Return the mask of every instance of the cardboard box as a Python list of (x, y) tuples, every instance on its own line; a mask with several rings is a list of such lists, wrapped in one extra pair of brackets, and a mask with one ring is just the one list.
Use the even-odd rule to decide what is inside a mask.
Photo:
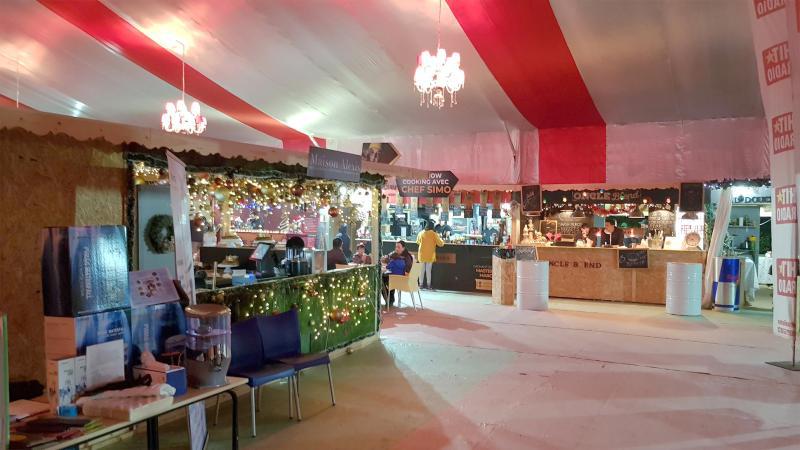
[(45, 316), (74, 317), (130, 306), (129, 291), (126, 228), (122, 226), (93, 226), (91, 227), (63, 227), (47, 228), (42, 231), (43, 244), (41, 261), (42, 275), (42, 291)]
[(64, 405), (72, 404), (75, 398), (75, 362), (74, 358), (66, 358), (64, 359), (47, 361), (47, 367), (46, 376), (48, 400), (52, 411), (55, 411), (59, 406)]
[(75, 397), (78, 398), (86, 392), (87, 386), (86, 363), (86, 356), (79, 356), (74, 358), (75, 370)]
[(131, 314), (132, 336), (132, 365), (139, 365), (141, 352), (150, 351), (159, 361), (169, 364), (180, 364), (185, 347), (186, 338), (185, 334), (186, 324), (183, 308), (179, 303), (173, 302), (132, 309)]
[(45, 353), (47, 359), (56, 360), (69, 357), (84, 356), (87, 346), (120, 339), (124, 341), (126, 365), (130, 364), (131, 346), (131, 337), (129, 321), (130, 310), (118, 310), (98, 313), (86, 316), (74, 317), (44, 317), (45, 337)]
[(145, 367), (134, 367), (133, 372), (134, 380), (144, 375), (150, 375), (153, 384), (157, 384), (164, 383), (169, 385), (176, 389), (176, 396), (184, 395), (187, 391), (187, 377), (185, 368), (178, 366), (169, 366), (167, 372)]

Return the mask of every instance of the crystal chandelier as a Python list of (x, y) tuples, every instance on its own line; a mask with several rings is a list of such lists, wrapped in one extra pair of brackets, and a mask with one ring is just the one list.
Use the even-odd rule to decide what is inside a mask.
[(161, 126), (164, 131), (185, 134), (191, 134), (199, 135), (205, 131), (207, 124), (207, 119), (201, 115), (199, 102), (194, 101), (188, 109), (185, 102), (185, 47), (182, 42), (178, 42), (181, 47), (182, 81), (181, 99), (176, 102), (167, 102), (165, 106), (165, 111), (162, 115), (161, 120)]
[(419, 55), (418, 64), (414, 76), (414, 84), (416, 89), (420, 94), (420, 105), (434, 106), (441, 109), (445, 103), (445, 92), (450, 93), (450, 106), (457, 104), (457, 92), (464, 87), (465, 76), (464, 71), (460, 69), (460, 55), (457, 51), (448, 57), (445, 49), (440, 48), (441, 26), (441, 13), (442, 5), (439, 1), (439, 15), (437, 29), (437, 50), (435, 56), (426, 50)]

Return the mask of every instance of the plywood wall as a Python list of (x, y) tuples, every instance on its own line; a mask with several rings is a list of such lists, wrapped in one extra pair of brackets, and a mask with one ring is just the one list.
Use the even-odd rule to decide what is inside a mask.
[(37, 379), (44, 382), (43, 322), (40, 271), (40, 229), (50, 226), (124, 224), (126, 185), (125, 165), (120, 148), (105, 141), (79, 141), (63, 135), (37, 136), (25, 130), (1, 128), (0, 133), (0, 309), (8, 315), (10, 348), (9, 357), (11, 379)]

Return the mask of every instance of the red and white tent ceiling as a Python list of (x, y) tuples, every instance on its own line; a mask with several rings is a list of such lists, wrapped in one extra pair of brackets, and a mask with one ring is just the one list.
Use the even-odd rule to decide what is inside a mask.
[[(17, 66), (19, 62), (20, 102), (38, 110), (157, 128), (164, 102), (180, 97), (180, 51), (176, 39), (186, 44), (186, 96), (200, 101), (209, 120), (207, 136), (284, 148), (304, 148), (310, 135), (332, 142), (361, 142), (369, 140), (431, 136), (476, 136), (485, 132), (507, 137), (507, 130), (539, 131), (533, 140), (539, 154), (521, 160), (533, 161), (514, 182), (539, 179), (537, 174), (566, 155), (587, 165), (577, 173), (602, 166), (601, 175), (586, 173), (580, 181), (608, 181), (606, 166), (615, 158), (606, 154), (615, 125), (661, 122), (702, 121), (742, 118), (757, 135), (763, 115), (750, 28), (748, 0), (528, 0), (446, 0), (442, 15), (442, 48), (460, 52), (467, 83), (453, 109), (434, 110), (420, 107), (411, 82), (419, 51), (435, 48), (438, 0), (228, 0), (224, 1), (198, 0), (6, 0), (0, 7), (0, 101), (16, 98)], [(563, 166), (540, 176), (554, 182), (565, 173)], [(425, 164), (425, 157), (407, 161)], [(515, 143), (525, 152), (526, 143)]]

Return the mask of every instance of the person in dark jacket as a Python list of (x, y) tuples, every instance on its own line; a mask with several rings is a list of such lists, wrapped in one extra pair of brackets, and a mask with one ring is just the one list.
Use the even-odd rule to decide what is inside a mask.
[(342, 250), (348, 259), (352, 258), (351, 244), (351, 240), (348, 234), (348, 228), (346, 224), (340, 226), (338, 233), (335, 237), (340, 239), (342, 243)]
[(624, 231), (616, 226), (616, 223), (613, 219), (609, 218), (605, 222), (605, 226), (602, 235), (601, 241), (603, 245), (614, 246), (624, 246)]
[(347, 259), (342, 249), (342, 240), (339, 238), (334, 238), (333, 243), (333, 248), (327, 252), (327, 270), (331, 270), (335, 269), (337, 264), (343, 265), (348, 264)]

